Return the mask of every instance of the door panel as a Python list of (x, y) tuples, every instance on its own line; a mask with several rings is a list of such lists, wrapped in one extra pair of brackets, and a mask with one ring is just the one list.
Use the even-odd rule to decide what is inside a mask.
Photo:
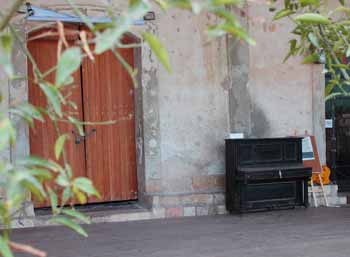
[[(30, 129), (30, 154), (55, 160), (54, 153), (54, 146), (57, 136), (55, 129), (52, 123), (46, 118), (44, 123), (36, 121), (34, 129)], [(36, 62), (41, 72), (45, 72), (55, 65), (57, 61), (57, 38), (53, 36), (28, 41), (28, 48)], [(65, 148), (68, 161), (72, 168), (75, 176), (86, 176), (85, 157), (85, 153), (84, 140), (80, 145), (75, 144), (73, 137), (71, 139), (66, 141)], [(82, 121), (83, 119), (82, 101), (80, 71), (78, 71), (73, 75), (74, 79), (74, 86), (68, 86), (63, 92), (64, 95), (70, 95), (68, 100), (74, 101), (77, 105), (77, 111), (70, 107), (64, 107), (62, 111), (69, 112), (74, 117)], [(45, 107), (46, 105), (46, 99), (43, 93), (37, 85), (32, 82), (34, 78), (31, 64), (28, 60), (29, 92), (29, 100), (33, 105)], [(72, 131), (76, 129), (70, 124), (61, 122), (59, 124), (59, 128), (62, 133), (66, 133), (72, 136)], [(49, 202), (42, 203), (35, 202), (35, 207), (49, 207)], [(54, 83), (55, 73), (51, 73), (46, 79), (49, 81)], [(40, 33), (36, 33), (30, 36), (36, 37)], [(68, 39), (70, 40), (78, 39), (72, 36)]]
[[(84, 112), (86, 121), (116, 121), (114, 125), (86, 126), (86, 131), (90, 131), (95, 128), (96, 132), (86, 140), (86, 148), (87, 170), (88, 177), (92, 180), (103, 197), (100, 199), (90, 199), (90, 202), (99, 202), (137, 199), (136, 156), (135, 133), (134, 100), (134, 91), (133, 84), (129, 76), (125, 70), (114, 57), (112, 52), (110, 51), (96, 57), (94, 62), (87, 59), (84, 60), (82, 69), (83, 81)], [(121, 49), (120, 53), (130, 65), (134, 65), (133, 49)]]
[[(68, 161), (71, 165), (75, 176), (85, 176), (91, 179), (102, 196), (102, 199), (90, 198), (89, 203), (129, 200), (137, 199), (136, 152), (135, 136), (134, 97), (134, 91), (133, 84), (126, 71), (115, 58), (110, 51), (96, 57), (95, 62), (85, 59), (81, 69), (74, 74), (75, 87), (67, 87), (63, 94), (70, 94), (69, 99), (77, 104), (77, 110), (65, 107), (64, 111), (69, 112), (77, 119), (90, 122), (109, 121), (117, 121), (111, 125), (86, 125), (84, 129), (87, 136), (80, 144), (75, 144), (72, 132), (76, 129), (68, 123), (59, 123), (60, 132), (71, 134), (72, 138), (65, 145)], [(57, 32), (51, 29), (52, 33), (43, 38), (38, 36), (42, 31), (29, 35), (36, 40), (29, 40), (28, 48), (36, 61), (38, 66), (43, 73), (56, 64), (57, 58)], [(35, 122), (35, 129), (30, 129), (30, 150), (31, 154), (54, 160), (54, 146), (57, 136), (53, 125), (46, 119), (46, 123)], [(45, 96), (33, 81), (32, 65), (28, 62), (29, 90), (29, 101), (33, 104), (39, 106), (46, 106)], [(78, 38), (79, 28), (71, 26), (66, 31), (67, 40), (71, 46)], [(120, 53), (130, 65), (134, 66), (134, 53), (132, 49), (121, 49)], [(35, 207), (49, 207), (49, 202), (35, 203)], [(55, 77), (53, 72), (47, 79), (53, 82)], [(125, 43), (131, 43), (130, 39), (126, 39)]]

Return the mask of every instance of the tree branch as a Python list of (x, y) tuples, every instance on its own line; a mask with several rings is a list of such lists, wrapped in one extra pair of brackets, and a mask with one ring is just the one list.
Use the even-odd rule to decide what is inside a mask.
[(46, 252), (40, 250), (33, 247), (29, 245), (12, 242), (10, 242), (8, 243), (11, 249), (18, 252), (22, 252), (31, 254), (33, 256), (41, 257), (45, 257), (47, 256)]
[(15, 13), (16, 13), (19, 8), (24, 2), (24, 0), (16, 0), (11, 7), (4, 17), (0, 24), (0, 31), (3, 31), (6, 27)]

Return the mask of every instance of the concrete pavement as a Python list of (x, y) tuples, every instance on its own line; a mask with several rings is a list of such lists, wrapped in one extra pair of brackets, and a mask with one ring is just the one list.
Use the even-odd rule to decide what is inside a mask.
[(311, 208), (306, 210), (302, 209), (230, 216), (211, 216), (175, 219), (169, 219), (116, 223), (93, 224), (87, 227), (89, 238), (83, 238), (63, 227), (53, 227), (15, 230), (12, 236), (16, 242), (28, 243), (47, 251), (49, 256), (54, 257), (204, 257), (350, 257), (350, 208), (323, 208), (315, 209)]

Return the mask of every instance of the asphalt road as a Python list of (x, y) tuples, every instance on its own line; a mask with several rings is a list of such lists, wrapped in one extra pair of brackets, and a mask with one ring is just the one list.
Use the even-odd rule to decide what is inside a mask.
[(14, 241), (31, 244), (44, 250), (52, 257), (202, 257), (350, 257), (350, 208), (327, 208), (311, 209), (302, 209), (252, 214), (240, 216), (221, 216), (201, 217), (116, 223), (95, 224), (87, 227), (89, 238), (83, 238), (62, 227), (39, 228), (15, 230), (12, 234)]

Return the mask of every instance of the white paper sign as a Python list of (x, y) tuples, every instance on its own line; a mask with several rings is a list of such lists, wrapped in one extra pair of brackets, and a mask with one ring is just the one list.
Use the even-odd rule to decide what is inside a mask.
[(331, 119), (326, 119), (325, 122), (325, 128), (333, 128), (333, 120)]
[(309, 137), (305, 137), (302, 141), (302, 156), (303, 160), (315, 160), (315, 158), (312, 145), (311, 138)]

